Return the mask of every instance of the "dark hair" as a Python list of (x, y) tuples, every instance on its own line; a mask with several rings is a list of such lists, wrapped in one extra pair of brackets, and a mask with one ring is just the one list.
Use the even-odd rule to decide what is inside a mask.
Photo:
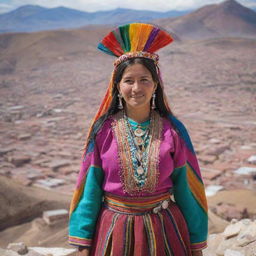
[(118, 108), (118, 89), (117, 87), (122, 78), (124, 72), (127, 67), (136, 64), (141, 64), (147, 68), (150, 72), (152, 76), (153, 80), (157, 85), (156, 92), (155, 90), (156, 96), (156, 109), (155, 109), (162, 117), (166, 117), (171, 114), (172, 115), (173, 115), (171, 111), (167, 109), (165, 104), (164, 102), (164, 98), (162, 86), (160, 78), (159, 78), (156, 66), (153, 60), (145, 58), (140, 57), (136, 57), (136, 58), (129, 59), (119, 64), (116, 69), (114, 75), (113, 80), (114, 84), (112, 92), (112, 101), (108, 110), (105, 114), (96, 121), (93, 127), (92, 131), (90, 135), (89, 140), (94, 139), (94, 138), (104, 122), (110, 115), (113, 115), (120, 111)]

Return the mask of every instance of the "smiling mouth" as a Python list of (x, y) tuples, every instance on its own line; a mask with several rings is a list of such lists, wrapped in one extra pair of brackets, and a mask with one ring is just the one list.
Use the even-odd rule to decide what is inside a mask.
[(135, 98), (135, 99), (143, 97), (145, 95), (134, 95), (132, 96), (131, 97), (131, 98)]

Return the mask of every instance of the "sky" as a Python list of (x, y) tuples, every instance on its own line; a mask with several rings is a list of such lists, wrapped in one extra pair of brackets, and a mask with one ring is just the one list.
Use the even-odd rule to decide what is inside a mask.
[[(141, 10), (147, 10), (160, 11), (162, 12), (172, 10), (187, 10), (196, 9), (200, 7), (208, 4), (219, 3), (224, 0), (0, 0), (0, 13), (8, 12), (17, 8), (23, 5), (37, 5), (50, 8), (62, 6), (79, 10), (84, 11), (91, 12), (107, 10), (111, 10), (117, 8), (125, 8)], [(252, 8), (256, 8), (256, 0), (235, 0), (245, 6)]]

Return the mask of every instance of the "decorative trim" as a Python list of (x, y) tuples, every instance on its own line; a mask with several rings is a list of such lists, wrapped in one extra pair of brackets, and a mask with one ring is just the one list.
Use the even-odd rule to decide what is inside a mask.
[(147, 178), (145, 182), (144, 186), (140, 187), (136, 182), (134, 175), (133, 165), (131, 152), (128, 139), (128, 135), (126, 129), (124, 116), (123, 111), (119, 111), (114, 117), (113, 115), (114, 121), (112, 124), (112, 128), (114, 133), (117, 140), (118, 151), (118, 155), (120, 167), (120, 171), (119, 173), (124, 192), (133, 195), (138, 195), (145, 192), (152, 193), (155, 191), (158, 182), (159, 174), (159, 156), (163, 124), (163, 120), (156, 111), (152, 111), (151, 126), (149, 134), (150, 137), (148, 157), (149, 157), (148, 163)]
[(204, 242), (192, 243), (191, 244), (191, 250), (194, 251), (205, 249), (207, 246), (207, 241), (202, 241)]
[(154, 53), (145, 52), (141, 51), (136, 51), (134, 52), (128, 52), (122, 55), (118, 58), (115, 60), (114, 65), (116, 67), (121, 63), (129, 59), (134, 58), (140, 57), (143, 58), (147, 58), (153, 60), (156, 66), (158, 64), (159, 58), (158, 54)]
[(89, 247), (90, 247), (92, 243), (92, 239), (81, 238), (72, 236), (69, 236), (69, 244), (74, 245)]

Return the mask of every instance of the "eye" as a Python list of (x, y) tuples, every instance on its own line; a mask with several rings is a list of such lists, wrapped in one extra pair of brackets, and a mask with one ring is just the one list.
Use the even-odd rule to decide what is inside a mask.
[(133, 80), (129, 79), (125, 79), (124, 82), (124, 83), (131, 84), (133, 83)]
[(151, 81), (147, 78), (142, 78), (141, 81), (143, 83), (149, 83)]

